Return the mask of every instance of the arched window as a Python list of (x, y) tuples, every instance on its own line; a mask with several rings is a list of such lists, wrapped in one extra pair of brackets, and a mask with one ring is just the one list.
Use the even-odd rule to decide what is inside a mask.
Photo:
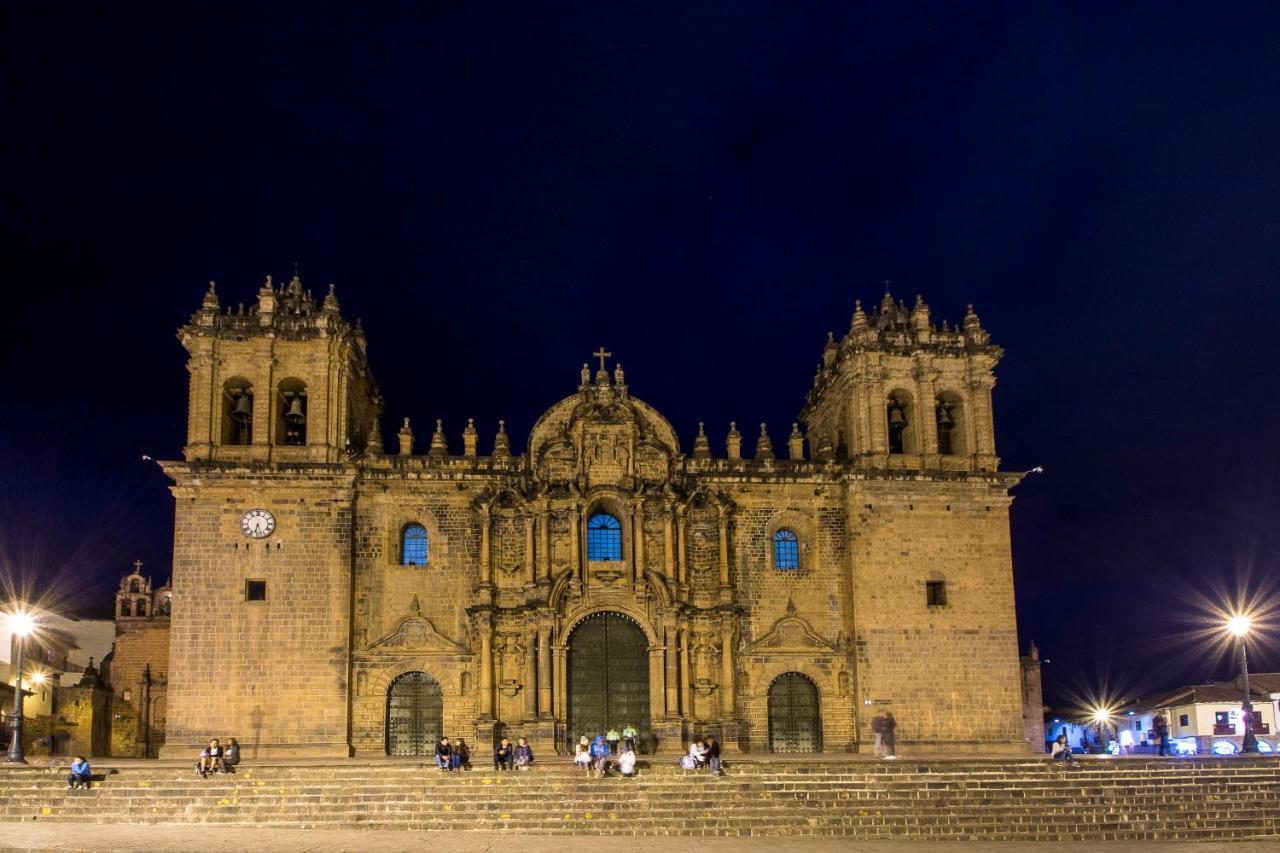
[(224, 444), (233, 445), (250, 445), (253, 439), (253, 387), (246, 379), (234, 378), (224, 383), (223, 394), (222, 439)]
[(889, 454), (914, 454), (919, 452), (916, 445), (915, 416), (912, 398), (906, 391), (896, 390), (889, 395), (886, 407)]
[(284, 379), (278, 384), (279, 396), (277, 402), (276, 439), (277, 444), (289, 446), (304, 446), (307, 442), (307, 391), (305, 383), (298, 379)]
[(428, 531), (420, 524), (414, 523), (405, 526), (402, 536), (402, 565), (415, 565), (420, 566), (427, 565), (428, 559)]
[(964, 443), (963, 416), (964, 415), (961, 397), (953, 392), (944, 392), (938, 395), (935, 403), (938, 451), (940, 455), (963, 455), (967, 452)]
[(799, 570), (799, 557), (798, 538), (793, 531), (786, 529), (780, 529), (773, 535), (774, 561), (774, 568), (780, 570)]
[(616, 517), (605, 513), (598, 513), (589, 519), (587, 527), (587, 560), (592, 561), (622, 561), (621, 525)]

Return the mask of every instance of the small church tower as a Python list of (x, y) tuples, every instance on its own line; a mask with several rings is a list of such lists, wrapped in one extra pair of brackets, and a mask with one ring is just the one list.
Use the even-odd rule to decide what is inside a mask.
[(199, 309), (177, 335), (188, 353), (189, 391), (186, 460), (229, 461), (336, 462), (381, 446), (377, 432), (382, 400), (367, 365), (365, 336), (358, 323), (353, 327), (342, 318), (332, 285), (322, 303), (317, 303), (296, 274), (288, 284), (277, 288), (268, 275), (253, 307), (222, 308), (212, 281)]

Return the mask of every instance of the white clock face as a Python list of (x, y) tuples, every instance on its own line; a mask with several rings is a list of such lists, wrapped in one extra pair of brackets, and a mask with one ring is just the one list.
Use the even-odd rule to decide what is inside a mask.
[(240, 521), (240, 526), (244, 535), (251, 538), (260, 539), (268, 537), (274, 531), (276, 523), (274, 517), (269, 511), (261, 509), (253, 509), (245, 512)]

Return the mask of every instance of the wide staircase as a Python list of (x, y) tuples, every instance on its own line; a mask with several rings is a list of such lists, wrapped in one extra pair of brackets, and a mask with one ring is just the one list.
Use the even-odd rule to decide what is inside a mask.
[(131, 823), (192, 823), (465, 831), (478, 830), (549, 834), (615, 835), (804, 835), (982, 840), (1280, 839), (1280, 762), (1274, 758), (1092, 759), (1064, 769), (1040, 759), (911, 759), (886, 762), (825, 758), (813, 761), (730, 760), (725, 776), (683, 772), (669, 760), (654, 761), (635, 779), (593, 779), (561, 760), (542, 763), (532, 771), (495, 773), (483, 768), (447, 775), (426, 762), (319, 762), (293, 766), (248, 763), (235, 774), (199, 779), (189, 765), (136, 762), (94, 766), (103, 779), (87, 791), (67, 791), (63, 769), (0, 768), (0, 815), (4, 820)]

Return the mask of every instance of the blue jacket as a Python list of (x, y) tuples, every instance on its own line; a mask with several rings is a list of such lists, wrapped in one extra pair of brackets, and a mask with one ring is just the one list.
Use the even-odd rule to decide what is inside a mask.
[(533, 763), (534, 758), (532, 750), (529, 745), (516, 745), (514, 752), (515, 761), (520, 761), (523, 757), (529, 764)]
[(609, 746), (606, 742), (603, 736), (597, 736), (593, 742), (591, 748), (591, 755), (597, 758), (609, 756), (611, 754), (611, 750)]
[(85, 760), (83, 761), (73, 762), (70, 766), (70, 771), (75, 774), (82, 775), (91, 773), (89, 762)]

